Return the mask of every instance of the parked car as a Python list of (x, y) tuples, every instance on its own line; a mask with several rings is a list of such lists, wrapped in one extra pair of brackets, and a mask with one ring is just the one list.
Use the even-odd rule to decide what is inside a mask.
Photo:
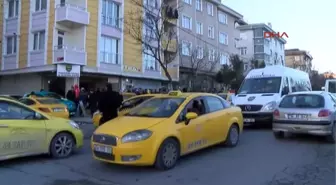
[[(66, 105), (70, 115), (71, 116), (75, 115), (77, 110), (76, 104), (72, 101), (67, 99), (56, 93), (52, 92), (45, 91), (41, 91), (39, 92), (35, 92), (35, 96), (38, 97), (45, 97), (54, 98), (59, 100), (65, 105)], [(31, 94), (25, 94), (24, 97), (26, 97), (30, 95)]]
[(294, 134), (301, 133), (316, 135), (321, 136), (326, 136), (329, 142), (335, 142), (336, 134), (335, 128), (336, 114), (336, 97), (331, 94), (331, 93), (323, 91), (308, 91), (304, 92), (297, 92), (289, 94), (283, 97), (273, 114), (273, 133), (276, 138), (284, 138), (286, 133), (290, 133)]
[(27, 97), (19, 99), (20, 102), (26, 105), (44, 112), (52, 116), (59, 117), (67, 119), (69, 119), (69, 112), (67, 109), (67, 108), (60, 100), (52, 98), (44, 98), (46, 97), (38, 98), (30, 97)]

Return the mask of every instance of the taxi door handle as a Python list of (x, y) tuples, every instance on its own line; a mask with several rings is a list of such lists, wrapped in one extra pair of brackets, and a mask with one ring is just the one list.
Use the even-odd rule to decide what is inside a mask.
[(0, 128), (8, 128), (10, 126), (6, 125), (0, 125)]

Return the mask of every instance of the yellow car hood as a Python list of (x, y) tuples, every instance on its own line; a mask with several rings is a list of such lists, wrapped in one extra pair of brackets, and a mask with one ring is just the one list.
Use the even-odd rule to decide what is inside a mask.
[(124, 117), (119, 117), (107, 122), (96, 129), (95, 134), (103, 134), (112, 135), (116, 136), (121, 137), (129, 132), (142, 129), (146, 129), (159, 123), (166, 119), (167, 118), (154, 118), (142, 117), (138, 117), (122, 116)]

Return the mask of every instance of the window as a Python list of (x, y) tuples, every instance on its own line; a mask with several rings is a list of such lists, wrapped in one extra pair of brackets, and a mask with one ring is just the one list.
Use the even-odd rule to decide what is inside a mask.
[(203, 54), (204, 50), (202, 47), (198, 46), (197, 49), (197, 59), (203, 59), (204, 55), (204, 52)]
[(15, 36), (9, 36), (8, 38), (7, 36), (6, 43), (7, 45), (6, 50), (6, 54), (15, 54), (17, 51), (17, 37)]
[(35, 103), (33, 100), (25, 98), (21, 99), (18, 101), (26, 105), (31, 106), (29, 105), (34, 105)]
[(187, 29), (192, 30), (192, 21), (191, 17), (190, 17), (183, 15), (182, 20), (182, 27)]
[(263, 78), (248, 78), (244, 80), (242, 84), (240, 90), (239, 88), (238, 94), (254, 94), (273, 93), (279, 93), (280, 89), (281, 81), (281, 77), (265, 77)]
[(120, 63), (119, 50), (119, 40), (113, 38), (111, 37), (103, 36), (101, 37), (100, 46), (100, 62), (102, 62), (114, 64), (118, 64)]
[(191, 49), (192, 45), (191, 42), (186, 41), (182, 41), (182, 54), (186, 56), (190, 56), (191, 54)]
[(45, 11), (47, 6), (47, 0), (35, 0), (35, 9), (36, 13), (38, 11)]
[(104, 25), (108, 25), (113, 27), (120, 28), (120, 15), (119, 17), (120, 11), (120, 6), (116, 3), (111, 0), (103, 0), (102, 13), (102, 21)]
[(27, 119), (33, 119), (35, 115), (35, 112), (31, 110), (21, 106), (17, 104), (4, 101), (0, 101), (0, 120), (13, 119), (18, 119), (22, 120)]
[(222, 13), (218, 13), (218, 18), (220, 23), (225, 24), (227, 24), (227, 15), (221, 12)]
[[(157, 69), (157, 65), (155, 57), (153, 56), (154, 54), (152, 50), (150, 50), (155, 48), (148, 49), (150, 48), (146, 48), (143, 53), (143, 56), (144, 60), (143, 58), (145, 65), (145, 69), (147, 70), (151, 70), (156, 71)], [(156, 56), (157, 53), (156, 52), (158, 51), (154, 51)]]
[(254, 48), (255, 53), (263, 53), (264, 51), (264, 46), (262, 45), (255, 45)]
[(207, 3), (207, 11), (208, 15), (209, 15), (213, 16), (214, 14), (214, 9), (213, 4), (209, 3)]
[(215, 61), (215, 56), (216, 52), (215, 49), (209, 49), (209, 61)]
[[(184, 101), (186, 99), (182, 98), (153, 98), (142, 103), (138, 106), (131, 110), (126, 116), (144, 117), (148, 117), (159, 118), (159, 117), (166, 118), (171, 117), (179, 107)], [(147, 111), (141, 111), (143, 110), (149, 110)]]
[(155, 0), (145, 0), (145, 5), (146, 5), (156, 8), (157, 6), (157, 1)]
[(296, 95), (291, 95), (285, 96), (282, 100), (279, 105), (280, 108), (323, 108), (325, 105), (325, 101), (324, 97), (320, 95), (306, 94), (294, 94)]
[(8, 3), (8, 18), (18, 17), (16, 16), (18, 16), (19, 8), (19, 0), (9, 0)]
[(58, 31), (57, 44), (57, 48), (59, 49), (63, 49), (64, 42), (64, 38), (65, 32), (61, 31)]
[(200, 35), (203, 35), (203, 24), (199, 22), (197, 22), (196, 25), (196, 33)]
[(45, 48), (45, 31), (41, 31), (34, 33), (34, 39), (33, 46), (33, 50), (44, 50)]
[(208, 106), (210, 114), (212, 112), (213, 112), (224, 109), (225, 108), (222, 102), (219, 98), (215, 97), (214, 97), (209, 96), (205, 97), (205, 100)]
[(148, 26), (149, 25), (144, 25), (145, 29), (144, 27), (145, 34), (144, 35), (150, 39), (155, 39), (156, 38), (156, 34), (154, 29), (153, 28)]
[(215, 34), (214, 27), (213, 26), (209, 26), (208, 29), (208, 37), (214, 39), (214, 32)]
[(202, 0), (196, 0), (196, 10), (201, 11), (202, 11)]
[(247, 53), (247, 47), (241, 47), (243, 48), (239, 48), (240, 52), (240, 55), (246, 55)]
[(300, 61), (300, 56), (295, 56), (294, 59), (294, 61)]
[(154, 96), (147, 96), (145, 97), (133, 98), (129, 100), (124, 101), (121, 106), (119, 110), (119, 111), (123, 111), (123, 110), (132, 108), (151, 98)]
[(222, 44), (228, 45), (228, 35), (226, 33), (220, 32), (219, 35), (219, 42)]
[(226, 54), (222, 53), (221, 52), (220, 59), (220, 64), (223, 65), (228, 64), (227, 59), (228, 61), (228, 58)]
[(191, 5), (192, 4), (192, 0), (183, 0), (183, 2), (187, 3), (185, 4), (190, 4)]

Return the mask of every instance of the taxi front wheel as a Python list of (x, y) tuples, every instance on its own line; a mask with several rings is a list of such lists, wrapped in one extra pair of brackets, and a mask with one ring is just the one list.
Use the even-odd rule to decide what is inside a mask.
[(180, 149), (179, 145), (177, 141), (171, 138), (168, 138), (162, 143), (159, 149), (157, 154), (155, 163), (155, 167), (160, 170), (168, 170), (174, 168), (179, 158), (180, 154)]
[(73, 138), (70, 134), (66, 133), (59, 133), (53, 138), (50, 147), (50, 152), (52, 157), (57, 158), (65, 158), (71, 155), (73, 151), (75, 144), (75, 142)]

